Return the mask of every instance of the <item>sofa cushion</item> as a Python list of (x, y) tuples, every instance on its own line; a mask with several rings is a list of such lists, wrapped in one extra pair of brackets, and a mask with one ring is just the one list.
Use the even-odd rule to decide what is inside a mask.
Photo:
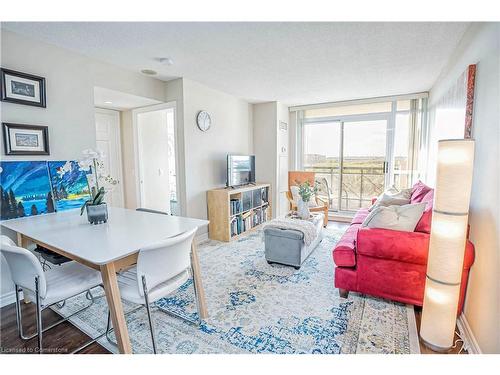
[(430, 236), (428, 234), (415, 232), (405, 232), (385, 229), (373, 228), (360, 228), (357, 237), (357, 246), (356, 251), (360, 257), (362, 255), (377, 258), (397, 260), (406, 263), (427, 264), (427, 260), (429, 241)]
[(421, 218), (415, 228), (415, 232), (430, 233), (431, 229), (433, 203), (434, 191), (432, 188), (422, 199), (421, 203), (426, 203), (426, 206)]
[(361, 225), (362, 224), (353, 224), (349, 226), (349, 227), (341, 238), (336, 245), (333, 251), (333, 258), (336, 265), (342, 267), (354, 267), (356, 264), (356, 243), (357, 233)]
[(419, 180), (412, 188), (410, 203), (417, 203), (421, 202), (424, 197), (428, 192), (432, 190), (432, 188), (426, 185), (422, 182)]
[(391, 190), (387, 191), (382, 194), (378, 197), (376, 201), (369, 209), (370, 212), (377, 207), (383, 206), (400, 205), (410, 204), (411, 193), (412, 189), (404, 189), (400, 191), (396, 190), (394, 191), (392, 187)]
[(380, 207), (375, 208), (366, 218), (362, 223), (362, 227), (378, 228), (382, 228), (402, 231), (413, 232), (421, 217), (425, 209), (426, 203), (417, 203), (415, 204), (410, 204), (398, 206)]

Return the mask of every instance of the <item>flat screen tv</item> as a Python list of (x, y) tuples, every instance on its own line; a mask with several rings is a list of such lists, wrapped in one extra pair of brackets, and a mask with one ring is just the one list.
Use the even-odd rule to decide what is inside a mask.
[(255, 183), (255, 155), (227, 155), (227, 186), (230, 187), (243, 185), (253, 183)]

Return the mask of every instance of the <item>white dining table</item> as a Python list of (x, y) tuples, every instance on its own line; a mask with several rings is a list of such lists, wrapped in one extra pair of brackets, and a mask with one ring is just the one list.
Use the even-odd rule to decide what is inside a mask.
[[(108, 207), (109, 217), (107, 223), (92, 225), (88, 222), (85, 214), (81, 216), (79, 209), (2, 221), (1, 225), (17, 233), (18, 246), (26, 247), (32, 242), (101, 272), (102, 278), (120, 353), (131, 353), (131, 346), (122, 306), (116, 273), (136, 264), (139, 250), (146, 246), (154, 244), (164, 239), (176, 236), (182, 233), (208, 224), (207, 220), (165, 215), (120, 208)], [(207, 318), (207, 312), (195, 241), (193, 241), (191, 257), (201, 318)]]

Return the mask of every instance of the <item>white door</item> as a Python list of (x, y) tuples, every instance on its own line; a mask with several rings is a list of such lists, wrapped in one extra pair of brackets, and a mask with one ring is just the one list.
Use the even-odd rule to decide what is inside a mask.
[(95, 113), (96, 135), (96, 141), (97, 149), (105, 154), (104, 165), (105, 173), (110, 175), (119, 182), (112, 191), (106, 197), (106, 201), (110, 206), (119, 207), (124, 207), (123, 183), (122, 172), (122, 160), (120, 140), (120, 120), (118, 111), (109, 110), (96, 108)]
[(288, 145), (289, 141), (288, 137), (288, 124), (279, 120), (278, 125), (278, 211), (278, 216), (283, 216), (288, 212), (289, 208), (288, 201), (286, 197), (286, 193), (288, 190), (288, 172), (289, 168), (288, 153)]
[(169, 167), (169, 157), (168, 153), (169, 135), (167, 123), (167, 116), (174, 110), (157, 110), (137, 114), (137, 135), (140, 201), (139, 203), (140, 207), (165, 212), (171, 214), (170, 202), (171, 198), (170, 190)]

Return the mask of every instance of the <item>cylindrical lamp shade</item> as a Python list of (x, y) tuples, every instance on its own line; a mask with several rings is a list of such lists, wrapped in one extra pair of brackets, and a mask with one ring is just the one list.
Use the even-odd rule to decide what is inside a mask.
[(425, 344), (435, 350), (448, 350), (453, 344), (465, 249), (468, 218), (468, 212), (472, 182), (474, 151), (474, 140), (462, 140), (444, 140), (439, 142), (437, 174), (428, 259), (426, 284), (425, 290), (420, 335)]

